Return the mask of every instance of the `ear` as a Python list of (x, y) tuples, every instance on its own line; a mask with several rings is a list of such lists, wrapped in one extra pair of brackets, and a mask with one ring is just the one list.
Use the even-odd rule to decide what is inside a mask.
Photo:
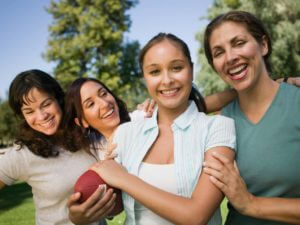
[[(88, 128), (89, 126), (89, 125), (84, 118), (83, 120), (82, 118), (82, 124), (84, 128)], [(75, 118), (74, 120), (75, 124), (81, 127), (81, 126), (80, 122), (78, 118)]]
[(269, 49), (268, 48), (268, 42), (266, 36), (263, 36), (261, 46), (262, 55), (264, 56), (268, 54)]

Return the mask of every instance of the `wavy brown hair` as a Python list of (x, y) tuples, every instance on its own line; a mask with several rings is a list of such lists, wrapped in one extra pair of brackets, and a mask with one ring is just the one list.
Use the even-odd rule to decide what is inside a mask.
[[(130, 121), (129, 114), (127, 110), (126, 104), (120, 99), (104, 84), (100, 81), (96, 79), (92, 78), (77, 78), (69, 87), (66, 93), (65, 100), (66, 103), (65, 108), (65, 114), (63, 119), (64, 141), (63, 143), (65, 148), (70, 151), (73, 152), (83, 149), (88, 152), (91, 147), (95, 148), (94, 144), (96, 140), (100, 140), (102, 134), (98, 131), (92, 128), (92, 127), (87, 129), (83, 127), (82, 120), (84, 117), (83, 109), (82, 108), (80, 91), (82, 86), (87, 82), (90, 81), (97, 83), (104, 87), (115, 99), (119, 109), (120, 124)], [(81, 126), (78, 126), (75, 122), (75, 118), (77, 118)]]
[[(36, 155), (46, 158), (49, 157), (55, 157), (59, 155), (59, 153), (55, 147), (61, 143), (59, 136), (61, 132), (57, 131), (55, 135), (49, 136), (35, 130), (30, 127), (27, 123), (25, 119), (21, 110), (22, 106), (27, 98), (32, 88), (36, 88), (40, 91), (46, 93), (55, 99), (58, 103), (63, 113), (64, 105), (64, 93), (61, 87), (57, 81), (52, 77), (48, 74), (40, 70), (35, 69), (22, 72), (17, 75), (12, 82), (9, 89), (9, 104), (11, 108), (15, 114), (20, 120), (19, 128), (15, 140), (15, 144), (19, 145), (21, 150), (24, 145), (32, 152)], [(59, 130), (62, 129), (60, 125)]]

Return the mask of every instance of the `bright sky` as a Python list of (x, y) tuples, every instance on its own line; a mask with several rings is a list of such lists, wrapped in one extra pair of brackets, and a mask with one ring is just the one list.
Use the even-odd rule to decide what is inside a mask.
[[(51, 15), (47, 13), (45, 9), (49, 4), (50, 0), (2, 0), (0, 10), (0, 27), (1, 31), (0, 40), (0, 99), (6, 98), (10, 83), (19, 72), (30, 69), (41, 69), (51, 74), (55, 64), (46, 62), (42, 57), (42, 54), (46, 49), (48, 37), (48, 25), (51, 24), (52, 19)], [(190, 48), (193, 60), (196, 64), (196, 53), (199, 45), (195, 38), (196, 33), (208, 23), (200, 17), (206, 15), (207, 8), (211, 5), (213, 0), (140, 0), (137, 6), (129, 11), (132, 23), (129, 33), (126, 33), (126, 37), (130, 40), (138, 40), (142, 46), (152, 37), (159, 32), (169, 32), (174, 34), (181, 38), (187, 43)]]

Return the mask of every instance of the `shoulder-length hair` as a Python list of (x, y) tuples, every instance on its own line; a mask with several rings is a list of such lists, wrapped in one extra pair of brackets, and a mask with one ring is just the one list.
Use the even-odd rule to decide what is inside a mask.
[(48, 74), (40, 70), (35, 69), (22, 72), (17, 75), (12, 82), (9, 89), (9, 104), (15, 115), (21, 119), (19, 126), (18, 132), (15, 140), (15, 144), (19, 145), (20, 149), (25, 146), (32, 152), (37, 155), (45, 158), (58, 156), (60, 154), (55, 146), (59, 144), (59, 138), (57, 138), (57, 134), (50, 136), (46, 135), (31, 128), (26, 121), (21, 110), (22, 106), (27, 98), (32, 88), (36, 88), (40, 91), (46, 93), (55, 99), (58, 103), (63, 113), (64, 103), (64, 93), (61, 87), (57, 81), (52, 77)]

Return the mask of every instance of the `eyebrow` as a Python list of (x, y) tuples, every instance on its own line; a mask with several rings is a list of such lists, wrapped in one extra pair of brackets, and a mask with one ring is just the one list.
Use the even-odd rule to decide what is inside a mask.
[(147, 65), (146, 64), (145, 69), (159, 65), (156, 63), (152, 63), (154, 64)]
[[(21, 111), (32, 110), (30, 107), (21, 107)], [(43, 105), (46, 101), (51, 100), (53, 100), (53, 98), (49, 97), (47, 98), (42, 102), (41, 103), (40, 105)], [(24, 104), (27, 105), (25, 101), (23, 104), (24, 106)]]
[[(180, 59), (175, 59), (170, 62), (171, 63), (180, 62), (184, 62), (184, 60)], [(145, 68), (146, 68), (159, 65), (158, 63), (152, 63), (154, 64), (146, 65)]]
[(237, 39), (241, 38), (238, 36), (236, 36), (230, 40), (230, 42), (231, 44), (237, 41)]
[[(236, 36), (231, 39), (230, 40), (231, 45), (232, 44), (238, 40), (236, 39), (242, 38), (240, 37), (244, 37), (245, 39), (245, 37), (241, 35), (238, 35)], [(220, 45), (217, 45), (213, 47), (212, 50), (219, 48), (220, 48)]]

